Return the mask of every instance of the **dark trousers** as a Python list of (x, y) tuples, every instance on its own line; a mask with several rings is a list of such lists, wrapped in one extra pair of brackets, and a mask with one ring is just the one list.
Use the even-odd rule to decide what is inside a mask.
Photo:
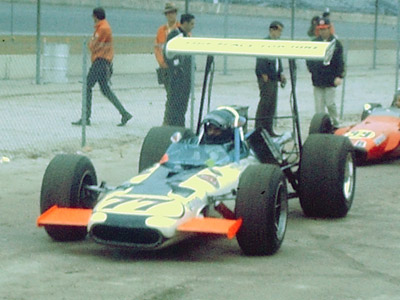
[(167, 93), (167, 98), (164, 115), (163, 125), (174, 126), (178, 126), (185, 127), (185, 115), (187, 111), (190, 93), (191, 85), (191, 80), (190, 75), (185, 75), (178, 69), (168, 69), (166, 81), (165, 86)]
[(87, 76), (87, 85), (86, 110), (87, 108), (86, 116), (89, 120), (91, 116), (92, 98), (92, 89), (97, 82), (98, 82), (102, 93), (116, 108), (123, 117), (127, 112), (121, 103), (112, 91), (109, 86), (108, 82), (111, 76), (112, 72), (112, 67), (110, 62), (101, 58), (97, 58), (92, 64), (90, 68), (89, 72)]
[(258, 84), (260, 92), (260, 100), (257, 108), (256, 115), (256, 120), (255, 124), (256, 128), (259, 127), (264, 127), (271, 135), (273, 132), (273, 119), (276, 113), (277, 103), (278, 85), (278, 81), (272, 81), (264, 82), (262, 77), (258, 77)]

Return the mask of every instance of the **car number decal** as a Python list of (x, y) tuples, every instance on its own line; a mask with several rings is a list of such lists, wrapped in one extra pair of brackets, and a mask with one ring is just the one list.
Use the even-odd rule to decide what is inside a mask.
[[(161, 203), (165, 203), (166, 201), (165, 200), (155, 199), (149, 199), (143, 198), (135, 199), (131, 197), (120, 197), (116, 198), (110, 198), (106, 201), (108, 201), (112, 202), (106, 205), (101, 209), (113, 209), (117, 207), (125, 204), (129, 202), (130, 203), (135, 203), (135, 210), (144, 211), (145, 211), (154, 206)], [(115, 202), (114, 201), (114, 200), (119, 200)]]
[(371, 139), (375, 137), (375, 132), (368, 130), (354, 130), (356, 131), (352, 131), (345, 134), (345, 136), (349, 137), (351, 139), (363, 139), (361, 138)]
[(100, 210), (104, 212), (122, 213), (140, 215), (158, 215), (162, 212), (163, 215), (171, 217), (177, 217), (181, 216), (184, 212), (184, 208), (182, 204), (172, 199), (168, 199), (140, 198), (124, 197), (118, 196), (120, 197), (113, 197), (108, 199), (107, 202), (110, 202), (101, 207)]

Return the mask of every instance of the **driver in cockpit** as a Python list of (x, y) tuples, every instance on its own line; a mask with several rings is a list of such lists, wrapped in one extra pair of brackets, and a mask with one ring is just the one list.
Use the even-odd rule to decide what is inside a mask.
[(215, 110), (208, 113), (205, 117), (202, 123), (204, 126), (204, 131), (203, 136), (201, 139), (200, 144), (225, 144), (234, 141), (234, 132), (232, 126), (234, 120), (234, 116), (229, 111), (225, 110)]

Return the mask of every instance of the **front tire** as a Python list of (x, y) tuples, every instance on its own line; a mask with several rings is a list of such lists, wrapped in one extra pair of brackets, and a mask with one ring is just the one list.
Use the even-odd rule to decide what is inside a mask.
[(237, 234), (237, 240), (243, 252), (247, 255), (272, 255), (279, 249), (283, 241), (286, 230), (288, 213), (288, 209), (287, 186), (285, 176), (278, 166), (269, 164), (249, 166), (240, 177), (236, 201), (235, 212), (236, 218), (242, 218), (243, 222), (241, 227)]
[(303, 147), (300, 163), (299, 176), (299, 195), (301, 207), (306, 216), (313, 217), (329, 217), (338, 218), (346, 216), (352, 205), (355, 189), (356, 171), (354, 151), (351, 143), (347, 137), (322, 134), (312, 134), (307, 139)]
[[(94, 167), (89, 159), (84, 156), (72, 154), (62, 154), (54, 157), (51, 161), (46, 169), (42, 182), (40, 201), (40, 210), (42, 214), (51, 207), (55, 205), (60, 207), (77, 208), (93, 208), (97, 198), (97, 194), (85, 189), (85, 185), (97, 185), (97, 179)], [(45, 226), (45, 229), (51, 238), (58, 241), (68, 241), (81, 240), (85, 238), (87, 234), (87, 228), (79, 226)]]

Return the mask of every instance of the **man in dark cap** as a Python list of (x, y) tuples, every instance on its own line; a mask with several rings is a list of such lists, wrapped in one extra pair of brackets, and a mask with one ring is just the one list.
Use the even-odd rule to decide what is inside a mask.
[[(273, 130), (273, 119), (276, 113), (278, 90), (278, 82), (280, 81), (283, 88), (286, 83), (286, 79), (283, 73), (283, 69), (281, 59), (277, 58), (257, 58), (255, 71), (260, 92), (260, 98), (257, 109), (255, 126), (265, 128), (271, 136), (276, 136)], [(269, 27), (269, 34), (266, 39), (276, 40), (280, 38), (284, 25), (278, 21), (273, 21)]]
[(324, 113), (326, 108), (332, 120), (333, 126), (338, 127), (339, 125), (337, 109), (335, 101), (336, 93), (336, 87), (340, 85), (345, 75), (345, 68), (343, 56), (343, 47), (340, 41), (331, 33), (330, 20), (326, 17), (320, 19), (317, 27), (319, 31), (320, 35), (312, 41), (322, 42), (330, 42), (335, 40), (335, 49), (331, 61), (329, 65), (325, 65), (320, 61), (307, 61), (307, 69), (311, 72), (314, 89), (315, 111), (317, 113)]
[[(189, 55), (177, 55), (170, 59), (165, 59), (168, 66), (167, 73), (167, 79), (165, 85), (167, 92), (167, 100), (165, 106), (163, 125), (168, 126), (178, 126), (185, 127), (185, 116), (188, 106), (191, 87), (191, 79), (192, 57)], [(167, 38), (167, 42), (180, 34), (184, 37), (191, 37), (191, 32), (195, 25), (195, 16), (188, 13), (186, 14), (182, 14), (180, 20), (180, 26), (178, 27), (169, 34)]]
[(113, 46), (112, 31), (110, 26), (106, 19), (106, 15), (104, 9), (100, 7), (96, 7), (93, 11), (92, 15), (94, 22), (95, 31), (88, 45), (91, 52), (91, 58), (92, 64), (87, 77), (87, 83), (86, 90), (87, 94), (86, 101), (86, 120), (82, 119), (72, 123), (72, 125), (82, 125), (85, 120), (85, 125), (90, 125), (91, 110), (92, 102), (92, 89), (97, 82), (99, 83), (101, 91), (117, 109), (121, 115), (121, 122), (116, 126), (125, 126), (128, 121), (132, 118), (132, 115), (126, 110), (110, 88), (108, 82), (112, 73), (112, 62), (114, 54)]

